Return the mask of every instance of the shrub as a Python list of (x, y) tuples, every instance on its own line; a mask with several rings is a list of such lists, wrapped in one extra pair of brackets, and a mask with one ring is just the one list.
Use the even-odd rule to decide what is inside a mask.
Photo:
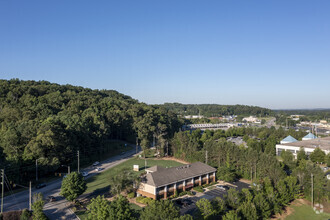
[(130, 199), (135, 197), (135, 192), (130, 192), (132, 193), (128, 193), (127, 197), (130, 198)]
[(24, 209), (21, 214), (20, 219), (21, 220), (29, 220), (31, 216), (31, 214), (29, 210), (28, 209)]
[(146, 197), (144, 197), (140, 196), (142, 197), (137, 197), (136, 200), (136, 202), (144, 204), (149, 204), (153, 202), (154, 200), (150, 198)]
[(196, 186), (198, 187), (195, 187), (192, 189), (198, 192), (204, 192), (203, 187), (201, 186)]
[(190, 191), (184, 191), (179, 193), (179, 197), (186, 195), (192, 195), (194, 194)]

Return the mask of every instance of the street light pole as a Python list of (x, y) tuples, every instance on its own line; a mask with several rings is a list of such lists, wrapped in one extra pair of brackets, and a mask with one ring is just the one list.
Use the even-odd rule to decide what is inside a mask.
[(31, 212), (32, 208), (32, 204), (31, 206), (32, 202), (32, 191), (31, 182), (30, 180), (29, 187), (29, 209)]
[(3, 212), (3, 205), (4, 191), (4, 169), (1, 170), (2, 178), (2, 190), (1, 205), (1, 215)]
[(137, 155), (138, 142), (138, 137), (136, 137), (136, 153)]
[(77, 151), (78, 161), (78, 173), (80, 173), (79, 170), (80, 163), (80, 159), (79, 150)]
[(38, 159), (36, 159), (36, 183), (38, 180)]

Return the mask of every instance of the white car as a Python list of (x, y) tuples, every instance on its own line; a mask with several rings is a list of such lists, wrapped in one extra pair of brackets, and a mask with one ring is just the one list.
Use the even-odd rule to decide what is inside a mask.
[(88, 173), (86, 172), (81, 172), (82, 176), (84, 177), (88, 176)]
[(100, 171), (104, 169), (99, 167), (98, 167), (94, 170), (96, 171)]
[(93, 166), (95, 166), (99, 165), (99, 162), (97, 161), (93, 163)]

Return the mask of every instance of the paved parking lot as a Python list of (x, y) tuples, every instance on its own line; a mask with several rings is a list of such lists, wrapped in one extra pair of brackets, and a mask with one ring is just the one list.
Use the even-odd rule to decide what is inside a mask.
[[(197, 208), (196, 204), (195, 203), (199, 200), (203, 198), (209, 199), (210, 200), (215, 198), (218, 197), (224, 198), (224, 195), (226, 195), (228, 190), (223, 191), (223, 190), (216, 188), (212, 189), (203, 193), (198, 193), (196, 196), (184, 198), (191, 201), (191, 204), (189, 205), (184, 206), (180, 206), (180, 213), (181, 215), (188, 214), (193, 214)], [(249, 184), (242, 182), (239, 181), (232, 184), (233, 185), (232, 188), (234, 188), (240, 191), (245, 188), (249, 188)]]

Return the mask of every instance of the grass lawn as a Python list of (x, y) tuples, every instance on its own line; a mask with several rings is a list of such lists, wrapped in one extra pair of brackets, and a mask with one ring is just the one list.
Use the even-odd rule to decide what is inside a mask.
[(137, 211), (142, 210), (142, 207), (139, 206), (133, 203), (130, 203), (132, 209), (137, 210)]
[[(98, 192), (102, 193), (103, 192), (104, 193), (109, 191), (109, 183), (108, 183), (111, 176), (113, 176), (120, 175), (120, 171), (124, 168), (128, 168), (133, 170), (133, 165), (139, 165), (140, 169), (140, 171), (136, 173), (138, 174), (143, 172), (145, 163), (144, 159), (133, 158), (131, 159), (126, 161), (116, 166), (90, 178), (86, 180), (87, 184), (87, 189), (85, 193), (91, 193), (93, 192), (97, 194)], [(157, 165), (165, 167), (172, 167), (182, 165), (181, 163), (174, 161), (169, 160), (147, 159), (147, 167), (151, 167)]]
[(289, 207), (293, 209), (293, 213), (286, 217), (285, 220), (298, 220), (296, 219), (303, 220), (326, 220), (330, 219), (330, 214), (328, 213), (326, 213), (316, 214), (312, 208), (308, 205), (304, 204), (299, 203), (301, 204), (295, 205), (297, 204), (294, 204)]

